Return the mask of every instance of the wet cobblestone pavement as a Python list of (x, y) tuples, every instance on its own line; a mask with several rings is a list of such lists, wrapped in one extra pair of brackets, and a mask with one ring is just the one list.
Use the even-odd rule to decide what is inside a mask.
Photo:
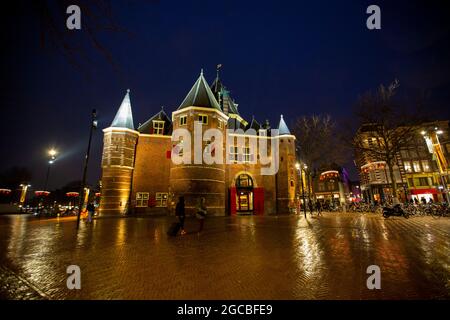
[[(430, 217), (384, 219), (373, 215), (327, 213), (322, 216), (305, 219), (298, 216), (270, 217), (237, 217), (209, 218), (205, 224), (205, 230), (200, 236), (195, 232), (173, 238), (166, 237), (166, 230), (174, 218), (114, 218), (96, 219), (90, 226), (82, 222), (77, 234), (74, 220), (70, 218), (39, 221), (26, 216), (0, 216), (0, 298), (5, 299), (449, 299), (450, 292), (450, 218), (434, 219)], [(66, 286), (66, 267), (73, 264), (81, 267), (81, 290), (68, 290)], [(381, 290), (368, 290), (366, 268), (374, 264), (381, 268)], [(187, 219), (187, 231), (197, 229), (196, 221)]]

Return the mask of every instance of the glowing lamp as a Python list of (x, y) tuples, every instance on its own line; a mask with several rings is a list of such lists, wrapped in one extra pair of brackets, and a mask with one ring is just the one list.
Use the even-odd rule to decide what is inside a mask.
[(46, 197), (51, 193), (48, 191), (35, 191), (35, 195), (39, 197)]

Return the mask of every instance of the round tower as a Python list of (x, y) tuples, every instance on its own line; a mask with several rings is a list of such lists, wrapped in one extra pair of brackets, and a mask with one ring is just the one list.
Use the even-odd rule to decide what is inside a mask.
[(290, 212), (290, 208), (295, 208), (295, 199), (296, 181), (297, 183), (295, 164), (296, 160), (295, 145), (295, 136), (291, 134), (281, 114), (278, 130), (280, 131), (277, 139), (279, 139), (279, 169), (276, 175), (277, 193), (276, 195), (277, 199), (277, 214), (286, 214)]
[(130, 206), (130, 195), (131, 189), (135, 155), (135, 150), (139, 134), (134, 128), (129, 94), (128, 90), (117, 113), (110, 127), (103, 130), (104, 134), (104, 142), (102, 160), (101, 193), (99, 215), (122, 215), (126, 214)]
[[(225, 176), (224, 153), (226, 123), (228, 118), (222, 111), (202, 73), (178, 109), (173, 114), (173, 132), (176, 133), (178, 129), (185, 129), (190, 138), (178, 144), (182, 155), (190, 149), (190, 163), (176, 164), (172, 161), (170, 176), (170, 188), (175, 197), (184, 196), (187, 214), (195, 214), (197, 205), (203, 196), (206, 200), (206, 205), (208, 209), (208, 215), (225, 215)], [(209, 129), (216, 129), (222, 135), (223, 139), (218, 139), (212, 136), (207, 138)], [(208, 154), (213, 158), (221, 158), (219, 164), (204, 162)], [(178, 155), (172, 154), (172, 159)], [(202, 138), (196, 138), (196, 134), (201, 134), (197, 136)], [(173, 144), (177, 144), (174, 140)]]

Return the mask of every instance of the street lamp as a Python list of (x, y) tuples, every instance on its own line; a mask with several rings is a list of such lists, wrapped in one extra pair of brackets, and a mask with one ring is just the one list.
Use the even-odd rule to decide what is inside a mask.
[(27, 184), (20, 184), (21, 189), (21, 193), (19, 203), (20, 207), (22, 207), (25, 202), (27, 191), (30, 186), (31, 188), (31, 185)]
[(429, 152), (435, 157), (438, 167), (439, 174), (441, 181), (443, 187), (441, 192), (444, 199), (445, 197), (448, 204), (450, 202), (450, 198), (449, 191), (447, 187), (446, 179), (444, 179), (444, 174), (448, 173), (448, 168), (447, 170), (448, 165), (442, 150), (439, 139), (439, 135), (443, 134), (443, 130), (441, 130), (435, 127), (433, 132), (429, 133), (425, 131), (421, 131), (421, 135), (422, 134), (426, 142)]
[(58, 153), (57, 150), (53, 149), (48, 150), (48, 156), (49, 156), (47, 172), (46, 177), (44, 188), (44, 191), (47, 191), (47, 189), (49, 177), (51, 165), (55, 162), (57, 153)]
[(96, 109), (93, 109), (92, 112), (91, 116), (90, 133), (88, 143), (87, 152), (86, 152), (84, 165), (82, 183), (80, 188), (79, 199), (79, 205), (77, 219), (77, 228), (79, 227), (80, 219), (81, 212), (84, 200), (85, 190), (86, 181), (88, 165), (89, 158), (92, 139), (93, 132), (97, 127), (98, 121), (97, 123), (96, 114)]
[[(47, 191), (48, 184), (50, 172), (51, 165), (55, 162), (58, 151), (53, 148), (52, 148), (47, 151), (47, 154), (49, 158), (48, 162), (47, 169), (46, 177), (43, 191)], [(43, 197), (40, 198), (38, 205), (38, 210), (39, 212), (40, 203), (43, 203)]]
[(303, 204), (304, 216), (306, 220), (306, 206), (305, 193), (303, 183), (302, 171), (302, 167), (300, 163), (297, 162), (295, 165), (295, 167), (297, 170), (299, 174), (299, 178), (301, 186), (302, 194)]

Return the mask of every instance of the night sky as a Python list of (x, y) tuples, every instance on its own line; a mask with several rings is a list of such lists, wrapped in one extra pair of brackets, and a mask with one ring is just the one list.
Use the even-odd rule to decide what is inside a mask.
[[(23, 8), (2, 9), (1, 30), (2, 43), (1, 76), (1, 145), (0, 170), (16, 165), (27, 166), (33, 173), (33, 188), (43, 188), (47, 164), (46, 151), (53, 146), (61, 152), (52, 169), (49, 185), (50, 189), (59, 187), (71, 181), (81, 179), (83, 160), (89, 132), (90, 111), (97, 108), (100, 130), (109, 126), (127, 89), (131, 89), (131, 99), (135, 126), (145, 121), (163, 106), (168, 113), (177, 108), (197, 78), (202, 67), (208, 82), (214, 81), (216, 64), (222, 63), (221, 78), (238, 104), (241, 114), (248, 119), (254, 115), (259, 122), (269, 119), (274, 126), (282, 113), (290, 125), (295, 117), (317, 113), (328, 113), (339, 119), (352, 116), (352, 108), (359, 94), (398, 78), (401, 85), (400, 94), (411, 100), (424, 93), (428, 103), (439, 119), (450, 119), (448, 104), (450, 96), (449, 52), (450, 34), (449, 11), (442, 2), (385, 1), (254, 1), (111, 1), (116, 21), (128, 32), (98, 32), (98, 39), (111, 55), (110, 61), (86, 39), (86, 30), (70, 31), (74, 42), (79, 43), (85, 53), (75, 58), (83, 67), (75, 67), (59, 50), (41, 45), (38, 18)], [(94, 185), (99, 178), (102, 143), (102, 131), (97, 129), (94, 139), (88, 181)], [(382, 30), (371, 31), (366, 28), (366, 7), (371, 4), (379, 4), (382, 14)]]

